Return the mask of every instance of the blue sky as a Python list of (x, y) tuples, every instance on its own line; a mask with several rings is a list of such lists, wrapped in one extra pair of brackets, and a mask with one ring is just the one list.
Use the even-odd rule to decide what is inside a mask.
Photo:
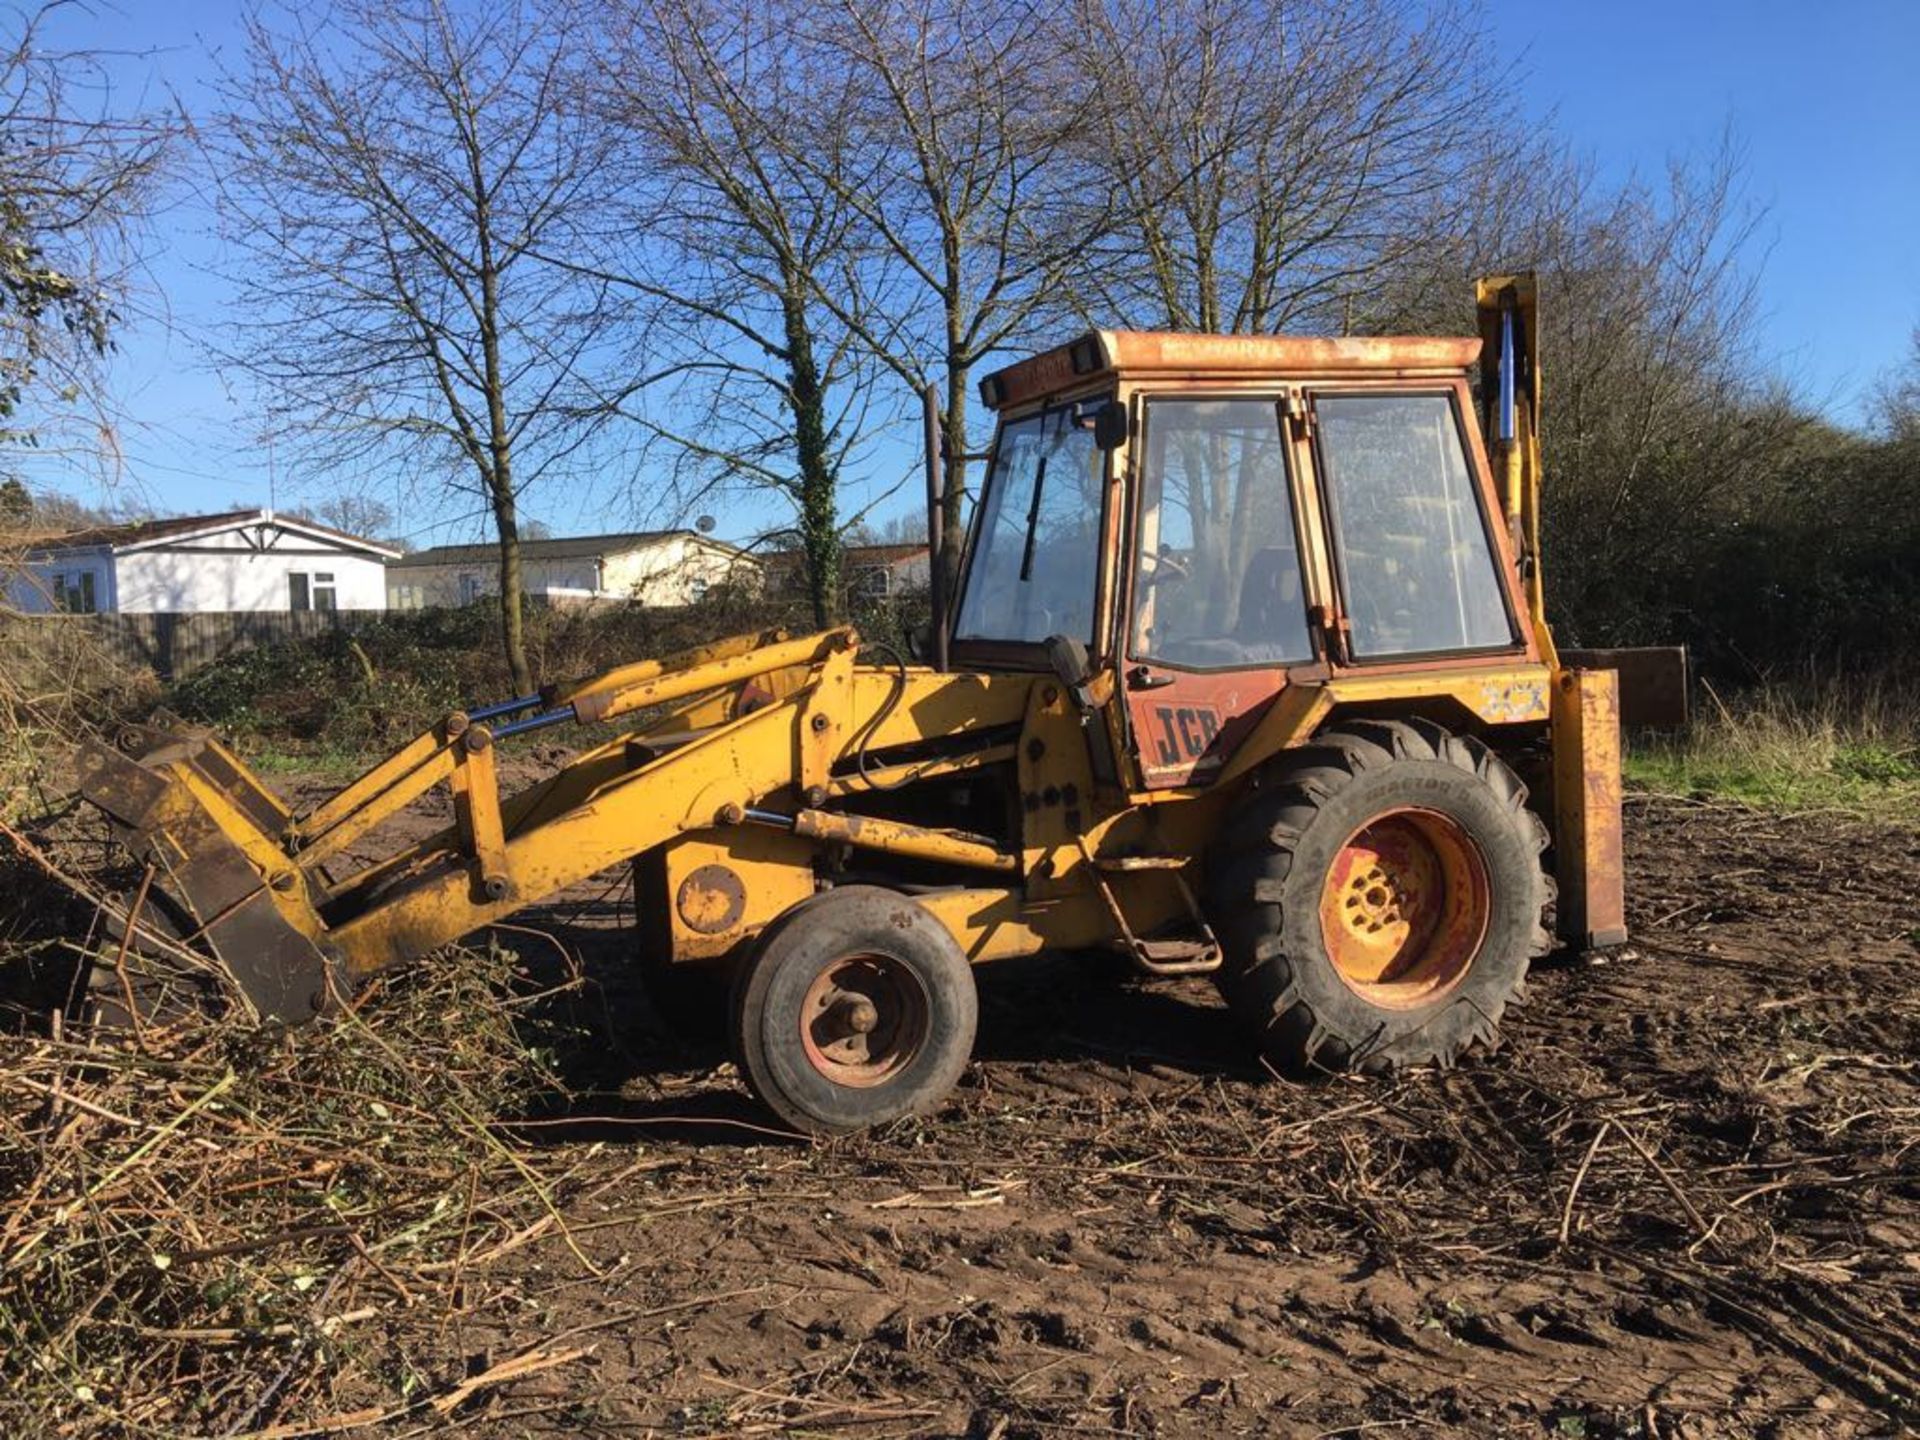
[[(1920, 41), (1920, 0), (1832, 0), (1814, 9), (1777, 0), (1617, 0), (1613, 3), (1490, 0), (1488, 11), (1502, 58), (1520, 58), (1523, 105), (1536, 119), (1553, 121), (1610, 178), (1661, 176), (1669, 155), (1709, 153), (1729, 127), (1744, 153), (1747, 198), (1767, 211), (1760, 235), (1762, 347), (1806, 399), (1845, 423), (1860, 420), (1862, 398), (1876, 377), (1903, 358), (1920, 315), (1920, 128), (1911, 106)], [(96, 501), (117, 498), (176, 512), (313, 500), (319, 494), (261, 442), (258, 409), (243, 380), (224, 378), (207, 363), (200, 341), (227, 318), (207, 217), (185, 198), (160, 215), (137, 317), (123, 335), (113, 372), (123, 462), (110, 482), (76, 462), (50, 455), (27, 468), (30, 481)], [(123, 52), (114, 69), (124, 98), (175, 92), (190, 105), (202, 101), (218, 56), (237, 61), (239, 0), (129, 0), (61, 16), (59, 41)], [(680, 517), (615, 510), (576, 495), (532, 495), (529, 510), (561, 533), (671, 522)], [(479, 538), (479, 519), (451, 523), (375, 485), (368, 491), (399, 506), (402, 530), (418, 545)], [(741, 539), (783, 518), (762, 502), (719, 512), (718, 534)], [(848, 511), (868, 503), (900, 477), (895, 464), (884, 478), (849, 478)], [(880, 517), (912, 508), (911, 484), (875, 512)]]
[(1492, 0), (1488, 11), (1503, 44), (1523, 59), (1525, 101), (1534, 114), (1556, 116), (1559, 127), (1611, 177), (1635, 172), (1658, 179), (1668, 155), (1709, 153), (1729, 127), (1744, 157), (1746, 197), (1766, 211), (1760, 230), (1762, 344), (1807, 400), (1842, 421), (1858, 421), (1865, 392), (1886, 369), (1903, 359), (1920, 316), (1920, 125), (1914, 97), (1920, 51), (1920, 0), (1830, 0), (1815, 6), (1781, 0)]

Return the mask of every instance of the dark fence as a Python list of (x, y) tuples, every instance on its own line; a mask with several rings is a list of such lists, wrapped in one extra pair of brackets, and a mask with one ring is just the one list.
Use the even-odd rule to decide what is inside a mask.
[(321, 635), (336, 630), (356, 630), (381, 622), (384, 611), (312, 611), (308, 612), (245, 612), (0, 616), (0, 665), (26, 670), (83, 652), (89, 642), (94, 652), (126, 666), (149, 669), (166, 681), (183, 677), (231, 653)]

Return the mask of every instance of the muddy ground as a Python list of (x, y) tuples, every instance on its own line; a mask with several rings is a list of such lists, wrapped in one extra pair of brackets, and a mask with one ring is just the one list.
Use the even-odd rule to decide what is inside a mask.
[(930, 1120), (826, 1147), (775, 1138), (719, 1053), (660, 1033), (624, 969), (623, 893), (574, 895), (526, 922), (578, 956), (590, 976), (577, 1105), (524, 1132), (535, 1145), (575, 1150), (565, 1191), (573, 1248), (550, 1235), (470, 1278), (460, 1313), (423, 1330), (400, 1311), (357, 1338), (397, 1346), (423, 1375), (460, 1375), (544, 1341), (541, 1354), (584, 1353), (488, 1396), (463, 1421), (474, 1433), (966, 1435), (1459, 1435), (1650, 1436), (1886, 1434), (1913, 1423), (1920, 1366), (1920, 836), (1637, 796), (1628, 804), (1632, 946), (1601, 957), (1556, 956), (1537, 967), (1499, 1053), (1447, 1074), (1289, 1084), (1257, 1066), (1206, 980), (1145, 983), (1105, 959), (1066, 956), (983, 971), (979, 1055), (955, 1101)]
[[(1904, 1434), (1920, 1417), (1920, 837), (1835, 818), (1781, 816), (1636, 796), (1628, 803), (1632, 945), (1601, 957), (1556, 956), (1537, 966), (1499, 1052), (1450, 1073), (1287, 1083), (1256, 1065), (1207, 981), (1142, 982), (1105, 957), (1060, 956), (983, 971), (979, 1053), (954, 1101), (929, 1120), (822, 1147), (778, 1137), (717, 1049), (663, 1032), (627, 966), (628, 898), (617, 882), (565, 897), (499, 938), (589, 980), (567, 1000), (578, 1037), (562, 1060), (581, 1093), (566, 1109), (514, 1130), (552, 1187), (565, 1228), (542, 1221), (458, 1277), (451, 1306), (398, 1304), (369, 1265), (328, 1301), (344, 1344), (403, 1385), (438, 1392), (527, 1356), (525, 1376), (489, 1384), (443, 1418), (388, 1427), (482, 1435), (1225, 1436), (1835, 1436)], [(302, 1422), (267, 1431), (279, 1440), (316, 1433)]]

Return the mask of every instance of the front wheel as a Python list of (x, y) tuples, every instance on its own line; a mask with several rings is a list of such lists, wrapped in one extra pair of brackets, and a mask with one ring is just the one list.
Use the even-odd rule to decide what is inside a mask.
[(946, 927), (910, 898), (878, 886), (845, 886), (824, 892), (793, 907), (768, 927), (735, 978), (731, 1009), (734, 1049), (751, 1088), (776, 1116), (796, 1130), (818, 1135), (841, 1135), (934, 1108), (952, 1091), (970, 1057), (977, 1023), (977, 997), (970, 965)]
[(1549, 948), (1543, 913), (1553, 889), (1540, 861), (1547, 830), (1525, 804), (1526, 787), (1483, 743), (1427, 722), (1354, 721), (1277, 760), (1243, 801), (1208, 865), (1208, 913), (1225, 954), (1216, 979), (1234, 1012), (1254, 1030), (1268, 1058), (1285, 1067), (1386, 1071), (1430, 1061), (1448, 1066), (1477, 1044), (1495, 1042), (1502, 1011), (1521, 991), (1529, 960)]

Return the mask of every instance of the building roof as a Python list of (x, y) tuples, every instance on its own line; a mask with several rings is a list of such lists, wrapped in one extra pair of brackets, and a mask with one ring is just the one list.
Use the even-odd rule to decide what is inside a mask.
[[(522, 561), (592, 558), (629, 551), (676, 538), (684, 538), (738, 555), (746, 554), (738, 546), (686, 529), (674, 529), (538, 539), (520, 539), (519, 548)], [(390, 565), (390, 569), (435, 566), (497, 563), (500, 554), (496, 543), (438, 546), (411, 552)]]
[(368, 538), (354, 535), (301, 517), (291, 517), (269, 509), (257, 508), (206, 515), (166, 517), (84, 529), (40, 538), (31, 547), (36, 553), (101, 548), (117, 553), (144, 549), (253, 525), (266, 525), (319, 537), (385, 557), (398, 556), (398, 549)]

